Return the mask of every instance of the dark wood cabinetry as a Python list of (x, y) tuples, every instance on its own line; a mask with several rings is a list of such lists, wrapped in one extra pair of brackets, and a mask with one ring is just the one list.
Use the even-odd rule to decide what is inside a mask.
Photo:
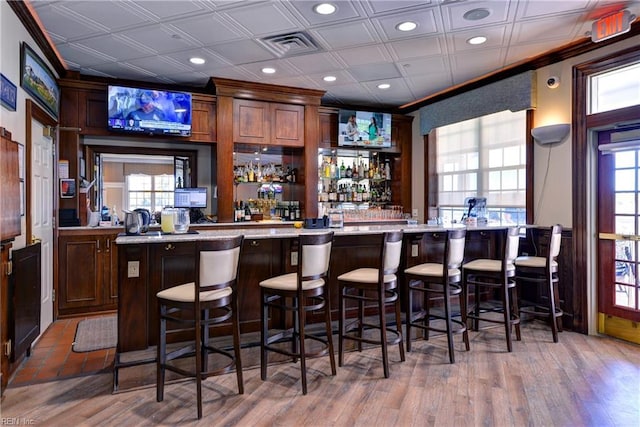
[(322, 148), (329, 148), (338, 144), (338, 116), (337, 112), (327, 111), (319, 111), (319, 146)]
[(18, 144), (11, 140), (11, 133), (0, 127), (0, 241), (4, 241), (12, 239), (21, 234), (20, 213), (20, 179), (19, 175)]
[(295, 147), (304, 147), (304, 106), (298, 105), (266, 102), (240, 99), (234, 99), (234, 116), (233, 131), (234, 142), (264, 145), (273, 145)]
[(117, 306), (117, 247), (114, 242), (118, 234), (113, 231), (102, 233), (74, 235), (61, 235), (58, 240), (58, 289), (57, 296), (58, 312), (61, 316), (111, 310), (115, 310)]
[(216, 117), (215, 98), (211, 96), (197, 94), (193, 94), (192, 111), (192, 127), (190, 141), (197, 142), (215, 142), (217, 137), (216, 132)]

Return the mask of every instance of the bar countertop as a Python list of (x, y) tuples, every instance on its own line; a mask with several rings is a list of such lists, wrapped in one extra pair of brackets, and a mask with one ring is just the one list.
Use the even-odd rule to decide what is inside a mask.
[[(140, 235), (128, 235), (120, 234), (114, 242), (119, 245), (134, 244), (142, 244), (168, 242), (187, 242), (229, 237), (241, 234), (250, 239), (287, 238), (293, 238), (301, 234), (316, 234), (334, 231), (336, 236), (379, 234), (384, 232), (401, 230), (408, 234), (416, 234), (428, 232), (442, 232), (452, 227), (465, 227), (464, 225), (454, 224), (450, 227), (436, 226), (421, 224), (416, 225), (404, 224), (378, 224), (376, 225), (363, 225), (345, 226), (341, 228), (308, 229), (302, 228), (255, 228), (238, 226), (239, 228), (219, 230), (201, 230), (179, 234), (164, 234), (158, 231), (153, 231)], [(467, 227), (468, 230), (487, 231), (501, 229), (507, 226), (498, 224), (488, 224), (477, 226)]]

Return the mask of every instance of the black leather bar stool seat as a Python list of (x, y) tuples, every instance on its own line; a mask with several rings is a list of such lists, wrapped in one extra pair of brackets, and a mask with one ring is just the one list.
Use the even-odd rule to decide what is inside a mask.
[[(423, 330), (425, 339), (429, 340), (429, 331), (441, 332), (447, 334), (449, 358), (450, 363), (455, 363), (453, 335), (462, 333), (466, 350), (469, 351), (469, 342), (466, 324), (461, 320), (452, 317), (451, 297), (459, 297), (461, 313), (466, 309), (465, 302), (462, 294), (461, 277), (461, 267), (464, 256), (466, 229), (452, 229), (446, 231), (446, 235), (442, 263), (425, 263), (413, 266), (405, 270), (405, 288), (407, 305), (406, 312), (406, 335), (407, 351), (411, 352), (411, 331), (412, 327)], [(442, 297), (444, 312), (442, 315), (430, 311), (430, 300), (434, 297)], [(422, 310), (415, 314), (413, 310), (413, 295), (416, 291), (422, 295)], [(444, 328), (432, 325), (431, 320), (444, 320)]]
[[(240, 347), (239, 322), (236, 287), (243, 236), (196, 242), (196, 268), (195, 281), (162, 290), (156, 295), (159, 308), (160, 330), (157, 351), (157, 402), (163, 401), (164, 393), (165, 371), (170, 370), (179, 374), (196, 378), (198, 419), (202, 418), (202, 380), (208, 377), (230, 372), (234, 367), (236, 371), (239, 394), (244, 393)], [(167, 354), (167, 321), (179, 323), (193, 330), (195, 340)], [(209, 339), (209, 329), (211, 325), (227, 322), (231, 319), (233, 338), (233, 352), (220, 347), (213, 346)], [(227, 365), (209, 369), (209, 357), (211, 353), (221, 355), (229, 361)], [(187, 370), (182, 363), (179, 367), (175, 360), (195, 356), (195, 365), (193, 370)]]

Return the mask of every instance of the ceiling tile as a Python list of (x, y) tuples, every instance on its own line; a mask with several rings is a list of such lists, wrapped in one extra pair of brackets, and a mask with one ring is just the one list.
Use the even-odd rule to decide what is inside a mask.
[(138, 43), (151, 49), (160, 54), (192, 47), (198, 47), (200, 45), (179, 34), (172, 28), (163, 25), (159, 25), (152, 28), (148, 27), (124, 31), (119, 34), (129, 38), (131, 42)]
[(236, 22), (245, 31), (254, 37), (264, 36), (263, 35), (294, 31), (303, 28), (288, 11), (280, 3), (274, 2), (273, 3), (251, 4), (249, 6), (235, 9), (224, 12), (224, 15)]
[(327, 71), (335, 70), (337, 68), (341, 68), (341, 64), (335, 58), (331, 53), (318, 53), (314, 54), (304, 55), (287, 58), (287, 61), (305, 74), (320, 73)]
[[(558, 45), (571, 41), (572, 37), (580, 26), (580, 22), (574, 17), (567, 17), (560, 21), (555, 17), (539, 19), (533, 21), (524, 21), (514, 28), (512, 42), (516, 44), (525, 43), (531, 41), (555, 40)], [(562, 25), (558, 24), (562, 21)]]
[[(484, 27), (480, 29), (476, 29), (452, 33), (449, 37), (449, 52), (456, 53), (466, 51), (471, 51), (475, 52), (496, 47), (508, 46), (508, 37), (511, 32), (511, 25), (497, 25), (499, 26)], [(471, 45), (466, 41), (475, 36), (484, 36), (488, 39), (486, 42), (480, 45)]]
[(412, 76), (424, 74), (438, 74), (448, 72), (448, 61), (441, 57), (430, 57), (428, 58), (415, 58), (402, 61), (400, 69), (405, 76)]
[(336, 54), (347, 66), (352, 67), (367, 64), (383, 62), (390, 62), (391, 58), (383, 45), (372, 45), (370, 46), (365, 46), (357, 48), (347, 49), (336, 51)]
[[(128, 39), (112, 35), (106, 35), (104, 36), (88, 38), (72, 44), (81, 50), (83, 46), (95, 52), (103, 52), (112, 51), (118, 54), (117, 58), (109, 57), (110, 60), (126, 60), (143, 56), (148, 56), (155, 53), (153, 50), (140, 48), (138, 45), (130, 43)], [(92, 64), (92, 62), (88, 62), (88, 66)]]
[[(510, 15), (515, 15), (515, 2), (509, 1), (474, 1), (468, 2), (453, 3), (442, 7), (445, 30), (455, 31), (474, 27), (498, 24), (507, 22)], [(472, 9), (488, 9), (489, 13), (487, 17), (480, 20), (468, 20), (464, 18), (464, 14)]]
[(97, 22), (89, 21), (79, 16), (72, 13), (65, 8), (53, 4), (41, 9), (40, 13), (44, 14), (48, 17), (47, 22), (47, 31), (56, 35), (57, 37), (66, 41), (79, 39), (97, 34), (104, 30)]
[(321, 15), (314, 12), (313, 9), (320, 1), (293, 1), (284, 3), (290, 8), (296, 12), (307, 23), (313, 25), (323, 25), (332, 24), (346, 20), (349, 20), (362, 17), (361, 13), (357, 10), (353, 1), (332, 1), (331, 3), (337, 7), (336, 11), (330, 15)]
[(337, 25), (313, 30), (312, 33), (317, 34), (318, 38), (324, 41), (330, 49), (340, 49), (371, 44), (379, 41), (371, 25), (365, 21), (353, 22), (355, 23)]
[(210, 50), (229, 60), (232, 64), (236, 65), (249, 63), (257, 61), (262, 61), (270, 59), (274, 59), (274, 55), (270, 53), (264, 48), (253, 40), (242, 40), (221, 44), (209, 47)]
[(363, 82), (382, 79), (394, 78), (401, 77), (401, 75), (394, 63), (378, 63), (376, 64), (371, 64), (352, 67), (348, 70), (358, 82)]
[(217, 44), (240, 39), (243, 35), (234, 29), (232, 25), (228, 24), (223, 20), (217, 16), (212, 14), (207, 14), (178, 20), (172, 22), (172, 26), (189, 35), (200, 42), (204, 46)]
[(557, 14), (566, 12), (577, 11), (581, 12), (586, 10), (591, 0), (552, 1), (548, 0), (541, 1), (539, 0), (529, 0), (524, 2), (519, 6), (518, 19), (548, 16), (554, 16), (558, 19)]
[(436, 5), (434, 0), (415, 1), (395, 0), (369, 0), (364, 3), (374, 14), (378, 14), (390, 12), (397, 12), (406, 9), (419, 7), (420, 8), (431, 7)]
[(486, 49), (476, 52), (468, 52), (452, 55), (451, 60), (452, 73), (456, 84), (461, 83), (474, 78), (499, 69), (503, 67), (504, 63), (505, 49), (500, 48), (494, 49)]
[(137, 9), (143, 11), (148, 15), (160, 20), (165, 20), (184, 16), (188, 14), (200, 13), (210, 11), (210, 9), (206, 7), (207, 2), (192, 1), (183, 0), (177, 1), (170, 1), (164, 0), (156, 1), (150, 0), (126, 2), (115, 0), (115, 2), (126, 3), (133, 9)]
[[(419, 13), (414, 12), (383, 17), (372, 20), (378, 22), (384, 35), (383, 41), (403, 39), (415, 37), (423, 35), (429, 35), (436, 34), (438, 30), (437, 21), (435, 14), (436, 9), (421, 10)], [(416, 30), (405, 32), (396, 29), (396, 26), (405, 21), (411, 21), (417, 24)]]
[(391, 42), (386, 44), (393, 56), (397, 59), (402, 60), (410, 58), (441, 55), (444, 52), (443, 47), (445, 45), (445, 41), (439, 37), (431, 37), (427, 38), (420, 38)]
[(78, 64), (90, 65), (108, 62), (116, 62), (117, 58), (109, 56), (97, 50), (74, 43), (67, 43), (59, 46), (58, 49), (61, 55), (69, 61)]

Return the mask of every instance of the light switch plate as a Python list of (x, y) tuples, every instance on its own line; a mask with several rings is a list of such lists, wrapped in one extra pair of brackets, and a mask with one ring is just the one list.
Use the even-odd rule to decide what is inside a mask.
[(412, 244), (411, 249), (411, 256), (413, 257), (417, 257), (418, 255), (418, 245), (416, 244)]
[(298, 264), (298, 253), (297, 251), (293, 251), (292, 253), (291, 251), (291, 266), (297, 266)]

